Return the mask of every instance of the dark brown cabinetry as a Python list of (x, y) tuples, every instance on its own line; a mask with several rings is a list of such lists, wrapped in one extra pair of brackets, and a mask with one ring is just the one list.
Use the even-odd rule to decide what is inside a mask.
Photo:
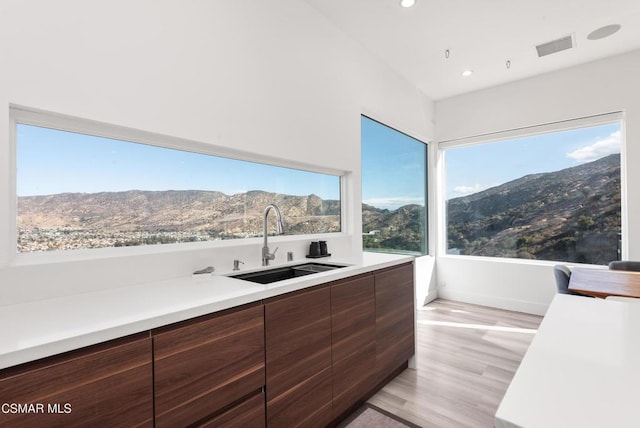
[(260, 394), (254, 395), (212, 419), (200, 425), (199, 428), (230, 428), (234, 427), (249, 428), (265, 428), (265, 405), (264, 394)]
[(307, 291), (303, 291), (265, 301), (266, 364), (267, 370), (266, 390), (267, 398), (267, 426), (276, 427), (324, 427), (332, 420), (331, 334), (331, 323), (330, 288), (325, 286)]
[[(340, 280), (172, 325), (0, 371), (0, 426), (22, 427), (45, 426), (173, 427), (182, 426), (262, 428), (268, 427), (324, 427), (334, 422), (367, 398), (383, 381), (403, 367), (414, 352), (414, 285), (413, 262)], [(6, 406), (30, 404), (35, 407), (16, 409)]]
[[(252, 398), (252, 404), (258, 409), (260, 400), (264, 409), (262, 390), (265, 382), (264, 349), (264, 328), (263, 305), (257, 305), (195, 320), (157, 332), (153, 331), (154, 351), (154, 372), (155, 418), (156, 427), (173, 427), (205, 422), (231, 405), (247, 398)], [(237, 409), (221, 417), (225, 420), (238, 413)]]
[(334, 418), (341, 416), (366, 397), (372, 390), (375, 385), (376, 344), (375, 323), (376, 323), (374, 278), (373, 274), (337, 282), (331, 287), (332, 354), (333, 386), (333, 412)]
[(415, 344), (414, 331), (414, 282), (413, 263), (375, 272), (376, 329), (376, 369), (378, 382), (384, 380), (414, 355)]
[[(5, 370), (0, 373), (0, 405), (4, 406), (0, 414), (0, 426), (15, 427), (36, 427), (53, 426), (76, 427), (94, 426), (125, 427), (153, 427), (151, 339), (147, 337), (124, 338)], [(18, 405), (27, 406), (18, 409)]]
[(315, 288), (265, 301), (267, 426), (308, 427), (322, 427), (351, 410), (371, 394), (377, 385), (404, 365), (414, 353), (414, 296), (413, 263), (337, 281)]

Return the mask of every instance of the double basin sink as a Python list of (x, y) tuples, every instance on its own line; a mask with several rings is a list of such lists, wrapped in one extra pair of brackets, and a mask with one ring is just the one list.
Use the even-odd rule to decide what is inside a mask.
[(231, 277), (262, 284), (268, 284), (279, 281), (332, 270), (344, 267), (344, 266), (312, 262), (296, 265), (273, 268), (252, 272), (233, 275), (229, 275)]

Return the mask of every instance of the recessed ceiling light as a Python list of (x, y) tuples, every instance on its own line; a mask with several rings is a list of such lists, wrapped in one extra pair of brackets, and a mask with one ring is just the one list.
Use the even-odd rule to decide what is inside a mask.
[(596, 40), (600, 39), (605, 38), (615, 33), (621, 29), (621, 25), (617, 24), (612, 24), (597, 29), (591, 32), (587, 37), (587, 39), (592, 40)]
[(407, 8), (411, 7), (415, 5), (416, 0), (401, 0), (400, 3), (401, 6), (405, 8)]
[(462, 72), (462, 76), (465, 77), (471, 76), (473, 74), (473, 70), (466, 70)]

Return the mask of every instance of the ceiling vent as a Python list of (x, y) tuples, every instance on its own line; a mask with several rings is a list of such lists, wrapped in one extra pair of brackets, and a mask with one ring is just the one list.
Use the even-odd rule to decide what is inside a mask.
[(564, 37), (535, 46), (539, 57), (541, 57), (559, 52), (565, 50), (573, 48), (574, 47), (572, 34)]

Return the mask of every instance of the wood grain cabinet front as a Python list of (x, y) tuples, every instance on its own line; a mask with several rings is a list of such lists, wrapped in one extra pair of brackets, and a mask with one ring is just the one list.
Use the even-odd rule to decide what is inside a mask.
[(10, 368), (0, 372), (0, 426), (5, 427), (104, 427), (153, 427), (151, 338), (143, 337), (121, 339)]
[(368, 275), (335, 282), (331, 288), (332, 353), (333, 395), (333, 412), (334, 418), (342, 416), (366, 398), (367, 394), (371, 392), (375, 384), (376, 344), (375, 326), (376, 325), (374, 275)]
[(267, 427), (325, 427), (332, 421), (331, 326), (330, 288), (322, 287), (270, 300), (265, 303), (266, 370)]
[(243, 401), (213, 418), (200, 425), (199, 428), (265, 428), (266, 424), (265, 415), (265, 398), (263, 393), (258, 393)]
[(185, 426), (263, 428), (325, 427), (333, 423), (366, 398), (414, 354), (414, 285), (413, 262), (340, 280), (202, 317), (0, 371), (0, 426), (23, 427), (46, 426), (172, 427)]
[(153, 332), (154, 356), (155, 423), (157, 428), (204, 424), (218, 413), (226, 411), (228, 407), (256, 395), (262, 397), (261, 391), (265, 383), (264, 346), (264, 309), (261, 304), (251, 307), (230, 311), (181, 324), (158, 332)]
[(381, 382), (410, 359), (415, 354), (414, 272), (413, 263), (409, 263), (380, 271), (375, 273), (376, 329), (376, 363), (377, 381)]

